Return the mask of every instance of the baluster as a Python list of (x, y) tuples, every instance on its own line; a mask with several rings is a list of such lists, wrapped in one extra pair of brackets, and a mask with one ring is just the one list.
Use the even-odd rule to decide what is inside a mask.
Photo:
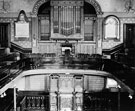
[(41, 99), (41, 108), (44, 109), (44, 96), (42, 96)]
[(31, 97), (27, 97), (27, 106), (30, 110), (31, 106), (31, 99), (30, 101)]
[(108, 102), (106, 97), (105, 100), (105, 110), (108, 110), (109, 104), (109, 100)]
[(92, 109), (94, 109), (95, 105), (95, 101), (93, 96), (92, 98)]
[(36, 97), (36, 106), (39, 110), (40, 108), (40, 97)]
[(98, 108), (101, 109), (101, 98), (98, 98)]
[(95, 96), (95, 107), (97, 110), (98, 105), (97, 107), (97, 98)]
[(32, 107), (34, 110), (35, 106), (35, 97), (32, 97)]
[(103, 108), (105, 111), (106, 107), (105, 98), (103, 98)]

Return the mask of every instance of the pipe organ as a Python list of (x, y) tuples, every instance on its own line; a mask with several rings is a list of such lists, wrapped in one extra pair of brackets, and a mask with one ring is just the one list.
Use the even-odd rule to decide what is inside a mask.
[(54, 22), (53, 20), (54, 26), (53, 24), (54, 33), (59, 33), (63, 35), (67, 36), (71, 35), (75, 33), (81, 33), (81, 26), (80, 22), (81, 24), (80, 20), (81, 22), (80, 15), (80, 8), (75, 6), (55, 6), (54, 9)]
[[(41, 26), (39, 30), (40, 30), (41, 34), (40, 33), (39, 49), (38, 47), (39, 52), (46, 53), (55, 53), (56, 55), (60, 55), (63, 53), (62, 50), (63, 49), (62, 44), (66, 43), (65, 44), (65, 46), (72, 49), (74, 53), (71, 54), (77, 54), (81, 53), (86, 54), (91, 54), (89, 55), (96, 53), (96, 28), (97, 24), (96, 19), (96, 13), (91, 12), (96, 9), (94, 9), (94, 8), (83, 0), (52, 0), (46, 3), (45, 4), (43, 8), (42, 6), (40, 11), (39, 9), (39, 25)], [(71, 44), (70, 48), (67, 43)], [(56, 46), (55, 48), (51, 46)]]
[(66, 36), (66, 37), (74, 34), (81, 34), (81, 29), (82, 23), (81, 25), (82, 21), (81, 23), (82, 19), (81, 16), (83, 13), (83, 2), (82, 0), (74, 1), (62, 1), (54, 0), (52, 1), (51, 2), (52, 11), (53, 17), (53, 32), (54, 34), (58, 34)]

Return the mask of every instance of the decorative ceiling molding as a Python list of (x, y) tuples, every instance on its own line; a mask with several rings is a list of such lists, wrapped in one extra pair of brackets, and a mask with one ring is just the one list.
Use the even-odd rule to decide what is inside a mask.
[[(95, 8), (97, 15), (102, 15), (103, 13), (99, 4), (96, 0), (84, 0), (93, 6)], [(50, 0), (38, 0), (35, 4), (32, 11), (32, 15), (33, 15), (37, 16), (39, 7), (46, 2)]]
[(97, 16), (98, 15), (102, 15), (103, 13), (99, 4), (96, 0), (85, 0), (86, 2), (90, 4), (95, 8)]
[(135, 13), (134, 2), (134, 0), (129, 0), (125, 1), (125, 9), (127, 13), (131, 12)]

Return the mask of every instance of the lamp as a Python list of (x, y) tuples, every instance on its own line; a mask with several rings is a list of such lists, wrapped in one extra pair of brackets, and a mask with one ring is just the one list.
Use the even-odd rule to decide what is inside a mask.
[(0, 98), (4, 98), (6, 95), (5, 91), (4, 94), (3, 92), (0, 96)]
[(128, 97), (131, 99), (133, 99), (133, 97), (130, 93)]
[(3, 98), (4, 96), (2, 93), (0, 97)]

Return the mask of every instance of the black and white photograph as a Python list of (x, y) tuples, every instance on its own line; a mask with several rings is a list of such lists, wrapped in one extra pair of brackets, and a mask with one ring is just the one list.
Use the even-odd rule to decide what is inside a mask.
[(135, 0), (0, 0), (0, 111), (135, 111)]

